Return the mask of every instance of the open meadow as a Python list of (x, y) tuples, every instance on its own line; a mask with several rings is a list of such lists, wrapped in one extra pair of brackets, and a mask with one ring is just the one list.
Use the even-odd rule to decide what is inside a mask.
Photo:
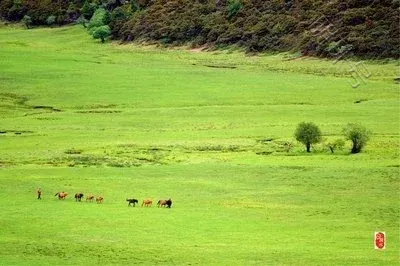
[[(349, 63), (309, 58), (294, 58), (289, 54), (248, 56), (234, 49), (205, 52), (138, 45), (101, 44), (90, 37), (82, 27), (42, 28), (27, 30), (12, 26), (0, 26), (0, 265), (121, 265), (126, 264), (159, 265), (393, 265), (399, 262), (400, 247), (399, 218), (399, 155), (400, 151), (399, 86), (393, 79), (400, 74), (398, 61), (368, 61), (364, 63), (372, 75), (356, 89), (350, 86)], [(349, 122), (359, 122), (373, 132), (364, 152), (354, 155), (350, 154), (350, 142), (333, 154), (322, 144), (315, 145), (308, 155), (303, 145), (295, 141), (294, 134), (297, 124), (304, 121), (313, 122), (319, 126), (326, 141), (343, 138), (342, 129)], [(129, 207), (125, 198), (172, 199), (172, 208)], [(78, 192), (104, 196), (104, 203), (76, 202), (72, 195)], [(374, 231), (386, 231), (387, 245), (386, 250), (374, 250)], [(70, 195), (64, 200), (58, 200), (54, 193), (66, 190)], [(42, 200), (35, 199), (38, 186), (43, 190)]]

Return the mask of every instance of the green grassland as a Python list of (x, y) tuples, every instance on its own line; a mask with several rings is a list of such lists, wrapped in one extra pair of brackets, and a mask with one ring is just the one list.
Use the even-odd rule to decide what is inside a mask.
[[(204, 52), (139, 45), (99, 44), (80, 27), (26, 30), (13, 27), (0, 27), (0, 265), (74, 264), (99, 265), (123, 264), (166, 265), (391, 265), (398, 263), (400, 247), (399, 232), (399, 85), (392, 80), (399, 75), (398, 61), (364, 62), (372, 76), (354, 90), (348, 83), (351, 78), (348, 71), (358, 60), (333, 64), (333, 60), (299, 58), (286, 54), (248, 56), (234, 49)], [(343, 126), (350, 122), (360, 122), (373, 132), (371, 139), (363, 152), (356, 155), (349, 154), (350, 145), (332, 155), (322, 144), (315, 145), (311, 154), (306, 154), (302, 145), (295, 142), (293, 135), (297, 123), (311, 120), (319, 126), (326, 140), (341, 138)], [(127, 207), (126, 197), (161, 199), (171, 197), (173, 201), (172, 209)], [(75, 202), (72, 196), (61, 202), (53, 194), (63, 190), (71, 193), (81, 192), (104, 196), (104, 203)], [(388, 239), (386, 251), (373, 250), (373, 232), (385, 231)], [(36, 187), (43, 189), (43, 200), (36, 200)], [(295, 146), (288, 152), (284, 149), (287, 141)]]

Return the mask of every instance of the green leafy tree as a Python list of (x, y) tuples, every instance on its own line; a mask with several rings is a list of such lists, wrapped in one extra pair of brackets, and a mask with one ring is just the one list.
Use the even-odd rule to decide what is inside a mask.
[(76, 20), (77, 25), (78, 24), (80, 24), (85, 28), (87, 28), (87, 25), (89, 21), (82, 16), (80, 17)]
[(228, 0), (228, 9), (229, 15), (228, 13), (228, 18), (231, 18), (235, 16), (239, 11), (242, 8), (243, 4), (241, 0)]
[(30, 16), (26, 15), (22, 18), (21, 22), (22, 20), (22, 22), (26, 27), (27, 28), (29, 29), (32, 24), (32, 20)]
[(50, 15), (46, 20), (47, 25), (51, 26), (52, 25), (56, 22), (56, 16), (52, 15)]
[(81, 9), (81, 13), (84, 18), (86, 19), (90, 19), (93, 15), (97, 7), (96, 4), (92, 3), (90, 3), (87, 1), (86, 0)]
[(111, 30), (109, 26), (107, 25), (103, 25), (105, 26), (102, 26), (95, 28), (92, 35), (94, 39), (101, 39), (101, 42), (104, 43), (106, 38), (108, 38), (111, 34)]
[(306, 151), (310, 153), (311, 145), (314, 144), (319, 143), (321, 140), (321, 132), (317, 125), (311, 122), (307, 123), (303, 122), (298, 125), (298, 126), (295, 132), (295, 134), (296, 140), (302, 143), (306, 146)]
[(107, 20), (107, 16), (108, 12), (103, 8), (98, 8), (94, 13), (88, 24), (87, 29), (90, 35), (93, 35), (94, 31), (99, 27), (107, 25), (107, 23), (105, 23)]
[(131, 0), (131, 12), (133, 13), (139, 10), (139, 7), (136, 0)]
[(365, 127), (360, 124), (356, 123), (349, 123), (344, 127), (343, 132), (346, 139), (352, 141), (352, 146), (351, 153), (355, 154), (361, 152), (362, 148), (366, 145), (370, 137), (371, 132), (365, 128)]

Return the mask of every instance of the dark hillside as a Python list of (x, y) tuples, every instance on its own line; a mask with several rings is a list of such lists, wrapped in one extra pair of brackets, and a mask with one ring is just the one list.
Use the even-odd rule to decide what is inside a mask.
[(73, 1), (51, 0), (36, 1), (32, 0), (0, 0), (0, 14), (5, 20), (16, 21), (20, 20), (26, 15), (30, 17), (32, 25), (48, 24), (54, 20), (59, 25), (76, 21), (79, 17), (89, 19), (96, 8), (103, 7), (109, 11), (108, 25), (110, 26), (113, 38), (128, 41), (141, 40), (173, 45), (188, 43), (198, 46), (222, 47), (228, 45), (237, 45), (249, 52), (274, 51), (299, 51), (304, 54), (328, 57), (336, 57), (341, 54), (346, 54), (372, 58), (399, 58), (400, 50), (399, 10), (400, 0), (347, 0), (343, 1), (283, 0), (264, 1), (260, 0), (137, 0), (128, 1), (116, 0), (90, 1), (77, 0)]

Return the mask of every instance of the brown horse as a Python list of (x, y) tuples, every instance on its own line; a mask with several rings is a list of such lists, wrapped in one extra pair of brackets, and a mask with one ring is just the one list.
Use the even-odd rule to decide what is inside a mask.
[(66, 192), (58, 192), (54, 195), (59, 197), (57, 198), (60, 200), (64, 200), (68, 195), (68, 193)]
[(86, 201), (88, 201), (93, 202), (94, 198), (94, 196), (93, 195), (89, 195), (86, 197)]
[(160, 200), (157, 202), (157, 206), (160, 207), (166, 207), (167, 205), (167, 200)]
[(103, 202), (103, 198), (104, 197), (100, 196), (96, 198), (96, 202), (99, 204), (101, 204)]
[(143, 204), (145, 207), (151, 207), (152, 205), (152, 200), (150, 199), (147, 199), (143, 200), (141, 207), (142, 206), (143, 208)]
[(171, 208), (172, 202), (172, 200), (170, 199), (166, 200), (159, 200), (157, 204), (158, 207), (164, 207)]
[(75, 196), (76, 201), (79, 201), (80, 202), (84, 195), (83, 193), (76, 193)]

